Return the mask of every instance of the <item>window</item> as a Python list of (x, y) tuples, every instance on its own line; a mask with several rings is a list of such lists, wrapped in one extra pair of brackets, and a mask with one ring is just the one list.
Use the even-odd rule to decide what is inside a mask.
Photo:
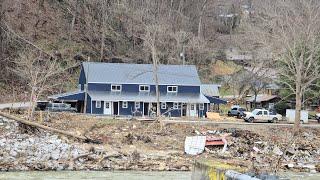
[(259, 111), (259, 113), (258, 111), (256, 115), (262, 115), (262, 111)]
[(192, 103), (190, 109), (193, 110), (195, 110), (195, 105), (193, 104)]
[(176, 86), (167, 86), (167, 92), (177, 92), (178, 91), (178, 87)]
[(126, 101), (122, 102), (122, 108), (128, 108), (128, 103), (129, 102)]
[(236, 112), (237, 108), (233, 108), (230, 110), (235, 110)]
[(204, 104), (202, 103), (203, 104), (199, 104), (199, 110), (204, 110)]
[(276, 115), (276, 112), (273, 110), (269, 112), (271, 116), (272, 115)]
[(264, 111), (264, 115), (268, 115), (268, 112), (266, 111)]
[(139, 91), (142, 92), (150, 92), (150, 86), (148, 85), (140, 85), (139, 87)]
[(162, 102), (161, 105), (161, 109), (166, 109), (167, 104), (164, 102)]
[(122, 87), (120, 86), (122, 85), (111, 85), (111, 91), (115, 91), (120, 92)]
[(101, 101), (96, 101), (96, 108), (101, 108)]
[(179, 103), (175, 103), (177, 102), (173, 103), (173, 109), (178, 109), (179, 107)]
[(104, 108), (109, 109), (110, 107), (110, 103), (108, 102), (107, 101), (105, 105), (106, 107)]
[(135, 109), (139, 109), (140, 107), (140, 102), (135, 102)]

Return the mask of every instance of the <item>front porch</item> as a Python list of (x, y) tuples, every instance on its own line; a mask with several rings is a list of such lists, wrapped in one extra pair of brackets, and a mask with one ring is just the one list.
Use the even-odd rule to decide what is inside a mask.
[[(156, 117), (157, 107), (157, 102), (144, 102), (122, 101), (102, 101), (93, 100), (91, 103), (91, 109), (90, 114), (100, 114), (110, 116), (122, 116), (143, 117)], [(170, 117), (204, 117), (209, 107), (209, 103), (192, 103), (170, 102), (160, 102), (160, 110), (161, 116)]]

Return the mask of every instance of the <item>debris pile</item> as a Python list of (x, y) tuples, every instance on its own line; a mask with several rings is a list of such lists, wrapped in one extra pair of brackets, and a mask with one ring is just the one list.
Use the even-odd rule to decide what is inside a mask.
[[(281, 142), (275, 141), (275, 139), (271, 137), (269, 138), (247, 130), (223, 129), (221, 130), (208, 130), (203, 132), (195, 131), (195, 134), (200, 136), (206, 136), (207, 138), (211, 136), (218, 137), (225, 137), (228, 145), (225, 151), (222, 149), (222, 143), (215, 143), (209, 146), (206, 143), (205, 152), (224, 159), (228, 158), (232, 159), (236, 158), (251, 161), (254, 168), (261, 169), (271, 169), (275, 170), (281, 168), (287, 168), (292, 170), (310, 172), (319, 172), (320, 162), (320, 151), (319, 146), (316, 142), (317, 137), (311, 132), (304, 132), (301, 137), (297, 137), (293, 140), (288, 140), (285, 142)], [(227, 132), (231, 136), (225, 136)]]
[[(110, 169), (115, 170), (135, 170), (186, 171), (190, 170), (192, 165), (191, 160), (183, 158), (184, 154), (182, 152), (171, 150), (164, 151), (150, 150), (144, 150), (137, 147), (137, 143), (159, 146), (157, 142), (153, 142), (152, 138), (147, 135), (139, 135), (139, 133), (132, 133), (124, 132), (122, 136), (122, 140), (118, 141), (109, 137), (106, 142), (112, 145), (105, 145), (87, 144), (70, 139), (63, 136), (59, 136), (42, 130), (37, 130), (30, 133), (22, 132), (20, 125), (16, 122), (1, 117), (0, 126), (0, 171), (11, 171), (42, 170), (106, 170)], [(123, 132), (122, 128), (119, 132)]]
[[(123, 170), (163, 170), (174, 171), (179, 170), (187, 171), (191, 169), (195, 158), (213, 160), (226, 161), (256, 170), (264, 170), (275, 171), (281, 169), (287, 169), (296, 171), (319, 172), (320, 168), (319, 158), (320, 154), (320, 130), (315, 128), (301, 129), (301, 133), (293, 139), (289, 128), (277, 127), (267, 127), (262, 125), (237, 127), (239, 126), (231, 124), (221, 126), (213, 125), (178, 124), (167, 124), (163, 126), (157, 123), (149, 123), (134, 121), (117, 120), (99, 116), (72, 115), (67, 113), (52, 113), (48, 121), (38, 122), (44, 125), (75, 134), (99, 140), (102, 144), (83, 143), (76, 140), (53, 134), (41, 129), (30, 132), (22, 132), (16, 122), (5, 119), (0, 120), (0, 170), (102, 170), (106, 169)], [(186, 137), (204, 136), (199, 153), (195, 151), (197, 155), (189, 155), (184, 148)]]

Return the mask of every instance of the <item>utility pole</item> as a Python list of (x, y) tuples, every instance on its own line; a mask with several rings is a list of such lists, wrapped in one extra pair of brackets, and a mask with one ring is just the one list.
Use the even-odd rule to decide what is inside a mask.
[(183, 44), (182, 49), (182, 53), (180, 53), (180, 57), (181, 57), (183, 62), (182, 63), (184, 66), (185, 64), (185, 47)]
[[(84, 87), (85, 94), (84, 101), (84, 108), (83, 112), (86, 113), (87, 106), (87, 102), (88, 96), (87, 98), (88, 94), (88, 83), (89, 69), (89, 63), (87, 66), (87, 70), (85, 74), (86, 80)], [(89, 56), (87, 62), (90, 62), (90, 58)]]

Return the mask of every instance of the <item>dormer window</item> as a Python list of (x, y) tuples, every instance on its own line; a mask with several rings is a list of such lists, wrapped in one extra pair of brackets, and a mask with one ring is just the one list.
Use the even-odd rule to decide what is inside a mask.
[(148, 85), (140, 85), (139, 88), (139, 92), (150, 92), (150, 86)]
[(111, 91), (116, 92), (121, 92), (122, 86), (120, 85), (111, 85)]
[(178, 87), (176, 86), (167, 86), (167, 92), (170, 93), (174, 93), (178, 92)]

